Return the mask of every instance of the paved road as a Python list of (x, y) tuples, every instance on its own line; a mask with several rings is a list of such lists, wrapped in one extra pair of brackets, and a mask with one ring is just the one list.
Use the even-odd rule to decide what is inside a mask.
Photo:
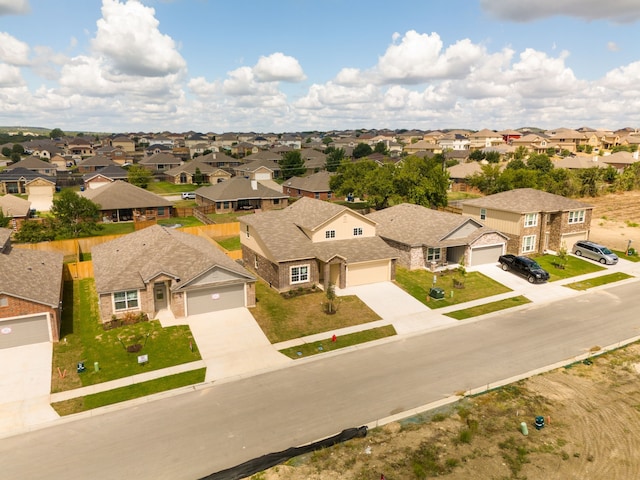
[(568, 363), (594, 346), (607, 346), (640, 335), (637, 292), (638, 284), (634, 282), (541, 306), (535, 306), (450, 328), (356, 349), (350, 352), (300, 362), (292, 367), (139, 406), (111, 412), (0, 440), (3, 478), (29, 478), (102, 479), (125, 478), (152, 479), (195, 479), (266, 453), (309, 442), (335, 433), (347, 427), (357, 426), (444, 399), (455, 392), (494, 386), (497, 382), (559, 362)]

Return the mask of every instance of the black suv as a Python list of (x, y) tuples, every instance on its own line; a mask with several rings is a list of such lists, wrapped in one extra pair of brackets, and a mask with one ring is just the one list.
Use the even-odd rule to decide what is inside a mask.
[(546, 282), (549, 278), (549, 273), (543, 269), (536, 261), (524, 256), (517, 256), (510, 254), (506, 254), (499, 257), (499, 262), (503, 271), (511, 270), (527, 278), (529, 283)]

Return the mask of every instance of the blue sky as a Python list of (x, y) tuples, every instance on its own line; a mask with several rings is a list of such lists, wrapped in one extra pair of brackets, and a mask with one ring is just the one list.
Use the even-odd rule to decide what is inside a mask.
[(640, 0), (536, 0), (535, 5), (517, 0), (145, 0), (0, 0), (0, 126), (41, 126), (76, 131), (185, 131), (216, 132), (239, 131), (272, 132), (361, 128), (480, 129), (583, 127), (606, 128), (640, 127)]

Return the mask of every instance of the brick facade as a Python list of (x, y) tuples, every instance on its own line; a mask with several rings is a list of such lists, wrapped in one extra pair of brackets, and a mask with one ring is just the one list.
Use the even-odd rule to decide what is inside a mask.
[[(242, 254), (245, 267), (253, 271), (273, 288), (280, 292), (283, 292), (297, 288), (306, 288), (319, 283), (319, 277), (318, 264), (317, 260), (312, 258), (279, 264), (274, 263), (242, 244)], [(307, 282), (290, 284), (290, 267), (306, 265), (309, 265), (308, 275), (309, 279)], [(328, 278), (327, 274), (324, 278)], [(344, 278), (343, 274), (340, 278)]]
[(51, 341), (55, 342), (59, 341), (61, 321), (60, 314), (60, 308), (53, 308), (46, 305), (7, 295), (3, 295), (7, 302), (7, 306), (0, 306), (0, 318), (8, 318), (43, 313), (50, 313)]

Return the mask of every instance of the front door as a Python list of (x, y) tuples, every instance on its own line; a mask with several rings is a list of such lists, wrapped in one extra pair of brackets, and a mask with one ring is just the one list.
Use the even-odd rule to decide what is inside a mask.
[(163, 283), (157, 283), (154, 287), (154, 292), (155, 310), (158, 311), (167, 308), (166, 289), (166, 285)]

